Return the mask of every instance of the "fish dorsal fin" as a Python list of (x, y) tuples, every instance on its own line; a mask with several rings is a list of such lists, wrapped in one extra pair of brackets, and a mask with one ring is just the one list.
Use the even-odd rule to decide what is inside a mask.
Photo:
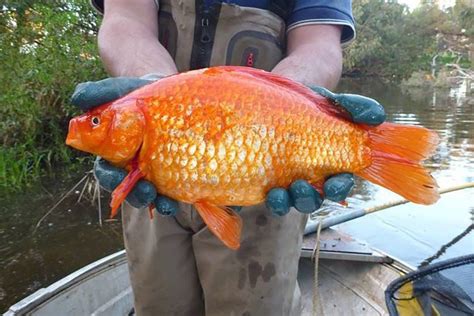
[(218, 68), (222, 70), (222, 71), (237, 72), (248, 74), (265, 81), (270, 82), (281, 87), (289, 89), (302, 95), (312, 102), (317, 109), (327, 114), (350, 121), (350, 115), (343, 107), (339, 106), (327, 98), (319, 94), (302, 84), (292, 80), (276, 74), (255, 68), (239, 66), (219, 66), (221, 67), (210, 68), (208, 71)]
[(199, 201), (193, 204), (210, 231), (222, 241), (225, 245), (231, 249), (236, 250), (240, 247), (240, 240), (242, 225), (242, 221), (239, 215), (236, 214), (232, 209), (225, 207), (220, 207), (206, 201)]
[(139, 169), (137, 164), (134, 163), (131, 170), (120, 184), (116, 187), (112, 193), (112, 199), (110, 203), (111, 213), (110, 218), (115, 217), (118, 211), (118, 209), (121, 204), (126, 198), (135, 185), (140, 179), (144, 177), (143, 173)]

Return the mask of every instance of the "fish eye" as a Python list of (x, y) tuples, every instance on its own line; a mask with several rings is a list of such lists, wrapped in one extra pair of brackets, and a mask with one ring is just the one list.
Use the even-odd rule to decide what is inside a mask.
[(100, 123), (100, 118), (96, 116), (95, 116), (91, 118), (91, 123), (93, 127), (94, 125), (94, 127), (99, 125)]

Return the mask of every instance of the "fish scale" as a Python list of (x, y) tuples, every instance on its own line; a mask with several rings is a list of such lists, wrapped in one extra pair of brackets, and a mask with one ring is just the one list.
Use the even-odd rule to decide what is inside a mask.
[[(154, 120), (146, 123), (153, 126), (153, 130), (144, 138), (144, 147), (154, 148), (151, 155), (158, 158), (150, 161), (145, 157), (140, 157), (147, 179), (156, 184), (159, 192), (179, 200), (192, 203), (198, 199), (205, 199), (218, 205), (252, 205), (263, 201), (266, 193), (271, 187), (286, 187), (293, 181), (301, 178), (316, 182), (331, 174), (357, 171), (369, 163), (363, 159), (364, 143), (367, 135), (353, 124), (332, 117), (314, 107), (313, 103), (290, 90), (256, 80), (250, 80), (249, 75), (229, 76), (225, 72), (197, 80), (198, 71), (184, 79), (180, 78), (179, 86), (172, 78), (162, 80), (147, 100), (149, 116)], [(160, 142), (171, 144), (168, 148), (159, 147)], [(178, 150), (178, 148), (190, 148), (190, 150)], [(148, 151), (142, 151), (143, 155), (149, 155)], [(326, 102), (322, 97), (321, 102)]]
[[(280, 187), (286, 188), (297, 179), (305, 179), (319, 187), (326, 177), (338, 173), (349, 172), (390, 189), (416, 203), (431, 204), (439, 198), (436, 182), (420, 163), (433, 152), (439, 139), (436, 133), (421, 127), (386, 123), (376, 126), (366, 126), (353, 123), (346, 112), (324, 97), (293, 81), (267, 72), (244, 67), (222, 66), (170, 76), (143, 87), (109, 104), (105, 104), (71, 120), (66, 143), (78, 149), (99, 155), (118, 167), (125, 167), (130, 172), (112, 193), (111, 216), (116, 214), (121, 204), (137, 182), (143, 178), (151, 181), (160, 193), (183, 202), (192, 203), (210, 230), (230, 249), (239, 248), (242, 222), (239, 216), (224, 206), (229, 205), (253, 205), (262, 202), (271, 188)], [(347, 100), (371, 100), (363, 97), (346, 95)]]

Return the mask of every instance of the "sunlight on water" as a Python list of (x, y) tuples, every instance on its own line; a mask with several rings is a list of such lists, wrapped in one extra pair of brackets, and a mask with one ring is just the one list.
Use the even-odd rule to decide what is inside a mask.
[(410, 114), (402, 113), (397, 113), (393, 115), (393, 119), (392, 121), (396, 123), (405, 124), (416, 125), (420, 125), (420, 123), (416, 115), (414, 114), (408, 113)]
[[(425, 162), (441, 188), (445, 188), (474, 181), (474, 107), (468, 104), (467, 82), (455, 89), (438, 91), (417, 89), (402, 91), (399, 87), (360, 82), (356, 85), (351, 82), (342, 85), (341, 90), (365, 94), (381, 101), (386, 109), (389, 121), (404, 124), (420, 125), (437, 131), (440, 137), (440, 143), (434, 155)], [(338, 226), (338, 228), (363, 240), (374, 246), (415, 266), (436, 253), (438, 249), (464, 231), (474, 221), (474, 188), (444, 195), (434, 206), (419, 206), (411, 203), (382, 211)], [(348, 199), (350, 206), (355, 208), (376, 206), (401, 197), (383, 188), (364, 181), (359, 181), (352, 197)], [(440, 256), (439, 260), (474, 252), (474, 232), (471, 232)], [(357, 91), (350, 90), (357, 86)]]

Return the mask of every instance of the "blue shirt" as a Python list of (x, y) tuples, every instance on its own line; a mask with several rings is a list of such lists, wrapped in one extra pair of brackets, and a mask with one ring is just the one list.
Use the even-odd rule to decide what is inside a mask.
[(352, 14), (352, 9), (351, 0), (296, 0), (294, 7), (286, 21), (287, 27), (287, 31), (299, 26), (315, 24), (323, 24), (342, 25), (343, 27), (341, 39), (342, 44), (352, 41), (355, 37), (355, 31), (354, 22)]
[[(343, 26), (341, 42), (346, 43), (352, 41), (355, 37), (355, 30), (352, 12), (352, 0), (300, 0), (286, 1), (282, 0), (278, 1), (264, 0), (203, 0), (205, 6), (211, 6), (216, 2), (228, 3), (246, 7), (253, 7), (273, 11), (284, 19), (286, 23), (287, 31), (300, 26), (307, 25), (322, 24), (339, 25)], [(103, 12), (103, 0), (91, 0), (92, 5), (101, 12)], [(281, 10), (274, 10), (278, 8)]]

